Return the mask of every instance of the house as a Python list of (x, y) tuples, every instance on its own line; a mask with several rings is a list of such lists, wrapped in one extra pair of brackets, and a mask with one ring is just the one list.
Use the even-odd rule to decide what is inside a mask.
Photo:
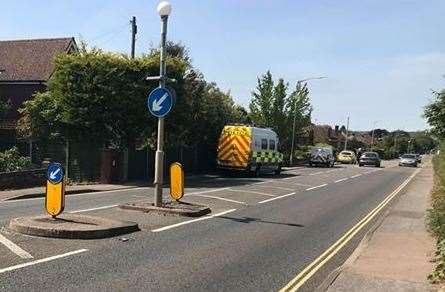
[(20, 117), (18, 110), (25, 101), (30, 99), (37, 92), (46, 90), (46, 83), (52, 75), (54, 68), (54, 58), (57, 54), (64, 53), (68, 53), (78, 50), (74, 38), (70, 37), (68, 38), (36, 39), (0, 41), (0, 101), (9, 103), (9, 109), (4, 115), (0, 117), (0, 150), (7, 148), (17, 144), (16, 137), (16, 128), (17, 122)]

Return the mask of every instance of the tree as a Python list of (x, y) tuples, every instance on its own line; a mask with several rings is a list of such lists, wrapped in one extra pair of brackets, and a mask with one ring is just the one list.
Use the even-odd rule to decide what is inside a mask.
[(273, 101), (271, 115), (272, 113), (272, 122), (277, 133), (279, 137), (283, 137), (286, 133), (287, 127), (286, 122), (287, 114), (288, 114), (286, 106), (287, 98), (287, 94), (288, 84), (284, 82), (283, 78), (280, 78), (274, 88), (273, 93)]
[(264, 75), (257, 79), (257, 85), (256, 90), (252, 92), (252, 99), (249, 106), (251, 114), (252, 120), (257, 126), (264, 127), (273, 127), (273, 118), (272, 116), (273, 110), (272, 106), (274, 102), (274, 84), (271, 72), (267, 71)]
[(445, 90), (443, 90), (439, 92), (433, 92), (434, 98), (432, 102), (428, 105), (426, 107), (424, 112), (424, 116), (431, 127), (431, 132), (441, 139), (445, 138)]

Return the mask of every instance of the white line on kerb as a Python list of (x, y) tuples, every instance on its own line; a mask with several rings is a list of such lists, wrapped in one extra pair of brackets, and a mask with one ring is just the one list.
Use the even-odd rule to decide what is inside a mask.
[(6, 268), (0, 269), (0, 274), (11, 271), (15, 270), (34, 265), (41, 263), (47, 262), (58, 259), (66, 257), (84, 252), (88, 251), (88, 249), (82, 249), (78, 250), (50, 257), (34, 261), (12, 266)]
[(0, 243), (7, 247), (9, 249), (14, 253), (20, 257), (24, 259), (32, 259), (33, 257), (33, 256), (11, 241), (2, 235), (0, 233)]
[(323, 184), (321, 185), (316, 186), (309, 188), (307, 188), (306, 191), (308, 191), (324, 187), (328, 185), (329, 184)]
[(186, 221), (171, 225), (155, 229), (151, 230), (153, 232), (159, 232), (175, 228), (180, 226), (185, 225), (196, 222), (210, 219), (220, 216), (236, 211), (238, 209), (229, 209), (231, 210), (224, 211), (216, 214), (203, 217)]
[(350, 178), (344, 178), (334, 181), (334, 183), (337, 183), (348, 180)]
[(276, 197), (275, 195), (271, 195), (271, 194), (264, 193), (257, 191), (245, 190), (233, 189), (229, 188), (228, 190), (230, 191), (237, 192), (245, 192), (255, 194), (266, 196), (272, 197)]
[(229, 199), (227, 198), (214, 196), (202, 194), (191, 194), (192, 196), (196, 196), (201, 197), (215, 199), (230, 202), (246, 205), (248, 205), (247, 203), (235, 200)]
[(352, 178), (350, 179), (359, 177), (363, 174), (356, 174), (358, 175), (354, 175), (349, 178)]
[(78, 213), (91, 211), (98, 210), (106, 209), (115, 207), (119, 206), (116, 204), (114, 205), (109, 205), (98, 207), (93, 208), (85, 209), (70, 211), (68, 212), (71, 213)]
[(297, 194), (294, 192), (284, 195), (273, 198), (268, 199), (258, 202), (260, 204), (266, 203), (272, 201), (286, 197)]

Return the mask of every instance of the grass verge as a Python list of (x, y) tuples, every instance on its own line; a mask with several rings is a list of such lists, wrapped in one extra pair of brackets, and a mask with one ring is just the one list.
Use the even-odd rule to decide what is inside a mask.
[(435, 175), (434, 180), (434, 188), (432, 194), (432, 208), (428, 210), (428, 223), (429, 229), (436, 238), (437, 242), (436, 246), (435, 261), (435, 265), (434, 269), (428, 278), (432, 283), (443, 283), (445, 280), (445, 141), (440, 148), (440, 154), (434, 156), (433, 161)]

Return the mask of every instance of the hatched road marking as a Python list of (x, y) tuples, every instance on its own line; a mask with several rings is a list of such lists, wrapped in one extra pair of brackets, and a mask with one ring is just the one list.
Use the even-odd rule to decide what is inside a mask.
[(78, 213), (91, 211), (98, 210), (113, 208), (119, 206), (116, 204), (114, 205), (109, 205), (103, 206), (92, 208), (87, 209), (83, 209), (71, 211), (67, 212), (69, 213)]
[(151, 230), (153, 232), (159, 232), (171, 229), (185, 225), (196, 222), (211, 219), (220, 216), (236, 211), (238, 209), (231, 209), (212, 215), (206, 216), (199, 218), (181, 222), (163, 227)]
[(337, 183), (345, 181), (349, 179), (350, 178), (341, 178), (343, 179), (339, 179), (335, 181), (333, 182), (336, 183)]
[(246, 205), (248, 205), (247, 203), (235, 200), (229, 199), (227, 198), (214, 196), (202, 194), (194, 194), (196, 195), (191, 194), (192, 196), (196, 196), (201, 197), (215, 199), (230, 202)]
[(20, 257), (24, 259), (32, 259), (33, 257), (33, 256), (11, 241), (2, 235), (0, 233), (0, 243), (2, 244), (14, 253)]
[(272, 201), (286, 197), (291, 196), (296, 194), (297, 193), (294, 192), (284, 195), (273, 198), (268, 199), (258, 202), (260, 204), (266, 203)]
[(266, 196), (272, 197), (276, 197), (276, 195), (275, 195), (264, 193), (257, 191), (243, 190), (228, 188), (229, 191), (238, 192), (245, 192), (255, 194)]
[(308, 191), (324, 187), (328, 185), (327, 183), (320, 185), (305, 189), (307, 190), (305, 191)]

